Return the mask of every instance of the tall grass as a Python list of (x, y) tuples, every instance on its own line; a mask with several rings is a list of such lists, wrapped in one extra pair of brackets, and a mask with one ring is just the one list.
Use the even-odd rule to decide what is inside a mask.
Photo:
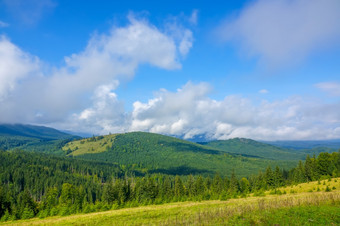
[[(327, 193), (323, 192), (316, 194), (305, 194), (258, 198), (251, 200), (238, 200), (241, 202), (213, 209), (213, 208), (201, 211), (190, 217), (182, 216), (166, 223), (170, 225), (205, 225), (228, 224), (234, 224), (239, 225), (244, 223), (255, 224), (275, 224), (285, 222), (287, 221), (278, 216), (288, 212), (293, 212), (301, 215), (300, 219), (293, 219), (289, 222), (294, 222), (298, 225), (304, 221), (305, 217), (302, 216), (308, 216), (312, 223), (319, 221), (323, 222), (329, 220), (333, 223), (340, 223), (340, 192)], [(309, 211), (311, 209), (315, 212), (315, 216), (310, 216)], [(318, 212), (327, 213), (322, 217), (316, 213)], [(332, 212), (334, 216), (330, 219), (328, 211)]]
[[(268, 195), (265, 197), (252, 197), (237, 199), (233, 199), (226, 201), (215, 201), (193, 202), (174, 203), (162, 205), (155, 205), (142, 207), (108, 211), (96, 213), (76, 215), (65, 217), (51, 217), (44, 219), (34, 219), (23, 221), (15, 221), (14, 224), (19, 225), (56, 225), (149, 225), (218, 225), (233, 224), (237, 225), (244, 224), (283, 224), (302, 223), (308, 218), (312, 222), (324, 222), (337, 225), (340, 218), (340, 190), (328, 192), (300, 193), (281, 195)], [(281, 217), (291, 214), (296, 212), (300, 216), (293, 218), (289, 222), (282, 221)]]

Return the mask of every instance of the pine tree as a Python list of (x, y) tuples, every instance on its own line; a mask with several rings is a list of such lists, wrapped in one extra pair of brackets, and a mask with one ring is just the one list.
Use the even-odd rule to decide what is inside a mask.
[(284, 185), (283, 173), (281, 171), (278, 166), (276, 166), (274, 174), (274, 187), (277, 188), (283, 185)]
[(179, 199), (183, 197), (185, 193), (185, 189), (181, 179), (178, 175), (175, 178), (174, 193), (174, 194), (177, 199)]
[(274, 187), (274, 175), (272, 170), (270, 166), (268, 166), (265, 173), (265, 178), (266, 184), (268, 187), (266, 188), (270, 188)]
[(199, 175), (195, 182), (195, 196), (199, 196), (203, 195), (204, 191), (204, 183), (203, 179), (201, 175)]
[(239, 184), (235, 174), (235, 172), (233, 168), (230, 180), (230, 184), (229, 191), (231, 194), (235, 194), (238, 193), (239, 189)]
[(214, 196), (215, 197), (220, 197), (218, 196), (222, 193), (223, 189), (223, 181), (219, 174), (216, 174), (212, 182), (212, 186), (210, 187), (213, 189), (211, 189)]
[(248, 180), (247, 179), (243, 177), (240, 181), (240, 187), (239, 185), (240, 189), (240, 192), (244, 194), (245, 194), (249, 193), (249, 189), (250, 185)]

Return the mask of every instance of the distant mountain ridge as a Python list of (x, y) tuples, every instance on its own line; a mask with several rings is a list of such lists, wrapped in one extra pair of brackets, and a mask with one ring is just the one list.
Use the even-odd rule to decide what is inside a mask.
[(103, 136), (93, 136), (85, 139), (59, 131), (55, 129), (42, 126), (38, 126), (15, 124), (0, 124), (0, 150), (9, 150), (18, 149), (38, 152), (58, 154), (60, 155), (100, 162), (117, 164), (135, 170), (152, 173), (162, 173), (175, 175), (200, 174), (214, 175), (217, 172), (223, 175), (230, 175), (233, 169), (237, 169), (240, 176), (246, 176), (264, 169), (269, 165), (274, 166), (278, 165), (283, 168), (288, 169), (296, 165), (299, 160), (304, 160), (307, 154), (313, 155), (325, 151), (331, 152), (336, 150), (332, 149), (316, 148), (308, 150), (302, 149), (290, 149), (279, 147), (249, 139), (241, 138), (237, 138), (221, 141), (213, 141), (200, 143), (196, 143), (173, 137), (153, 133), (141, 132), (133, 132), (121, 134), (114, 134)]
[(317, 155), (322, 152), (328, 152), (337, 151), (337, 149), (333, 148), (318, 146), (310, 148), (300, 148), (296, 149), (278, 146), (273, 144), (262, 142), (244, 138), (234, 138), (227, 140), (218, 140), (207, 142), (201, 142), (200, 144), (208, 146), (216, 149), (222, 151), (235, 154), (239, 154), (245, 156), (255, 157), (268, 159), (279, 160), (304, 160), (307, 154), (312, 155)]
[(46, 140), (52, 140), (65, 139), (75, 136), (60, 131), (53, 128), (42, 126), (29, 125), (19, 124), (0, 124), (0, 136), (16, 136), (29, 137), (41, 139)]
[(300, 140), (295, 141), (290, 140), (284, 141), (262, 141), (260, 142), (265, 143), (273, 145), (278, 147), (294, 149), (302, 149), (315, 148), (324, 147), (331, 148), (340, 149), (340, 139), (334, 139), (332, 140), (308, 140), (302, 141), (304, 140), (298, 141)]
[[(55, 129), (43, 126), (28, 125), (20, 124), (0, 124), (0, 149), (7, 150), (16, 149), (31, 150), (47, 152), (52, 152), (60, 148), (61, 143), (67, 140), (79, 139), (81, 137), (68, 134)], [(50, 150), (44, 150), (48, 148)]]

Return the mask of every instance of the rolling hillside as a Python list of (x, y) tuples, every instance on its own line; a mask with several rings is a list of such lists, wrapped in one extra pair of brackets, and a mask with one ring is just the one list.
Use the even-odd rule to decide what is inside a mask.
[(334, 139), (336, 140), (318, 140), (294, 141), (261, 141), (264, 143), (270, 144), (275, 146), (280, 147), (291, 149), (299, 150), (304, 149), (308, 149), (325, 148), (340, 149), (340, 140), (338, 139)]
[(79, 158), (115, 163), (123, 165), (129, 165), (144, 172), (153, 173), (161, 173), (173, 175), (203, 174), (208, 175), (213, 175), (217, 172), (223, 175), (230, 175), (234, 168), (237, 172), (237, 176), (246, 176), (265, 169), (268, 165), (275, 166), (277, 165), (283, 168), (288, 169), (296, 165), (297, 161), (295, 160), (282, 161), (257, 158), (244, 157), (237, 154), (231, 154), (214, 148), (167, 136), (156, 134), (141, 132), (131, 132), (131, 133), (94, 137), (70, 142), (63, 147), (65, 154)]
[(275, 146), (270, 144), (264, 143), (249, 139), (241, 138), (233, 138), (235, 139), (223, 140), (219, 140), (201, 143), (201, 144), (206, 146), (211, 147), (224, 152), (238, 154), (244, 156), (254, 157), (267, 159), (278, 160), (305, 160), (307, 154), (312, 156), (313, 154), (317, 155), (322, 152), (332, 152), (337, 150), (337, 149), (325, 147), (314, 147), (310, 149), (300, 149), (298, 150)]
[(53, 152), (61, 148), (64, 144), (66, 140), (80, 139), (80, 137), (61, 132), (55, 129), (47, 127), (42, 126), (38, 126), (17, 124), (0, 124), (0, 149), (4, 150), (19, 149), (39, 151), (46, 152)]

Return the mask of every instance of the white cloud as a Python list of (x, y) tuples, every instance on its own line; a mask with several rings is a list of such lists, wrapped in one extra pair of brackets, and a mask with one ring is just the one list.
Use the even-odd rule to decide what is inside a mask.
[(124, 109), (124, 104), (118, 100), (117, 95), (112, 91), (117, 87), (118, 83), (117, 81), (115, 84), (103, 85), (97, 87), (92, 98), (93, 106), (85, 109), (78, 114), (73, 114), (68, 121), (68, 129), (74, 130), (75, 128), (79, 131), (90, 131), (95, 134), (107, 134), (112, 131), (119, 132), (125, 132), (126, 125), (128, 116)]
[(260, 92), (258, 93), (263, 94), (267, 94), (269, 91), (265, 89), (262, 89), (258, 91)]
[(198, 14), (199, 12), (196, 8), (194, 11), (193, 9), (191, 16), (189, 18), (189, 22), (193, 25), (197, 25), (198, 21)]
[(264, 101), (258, 105), (255, 104), (249, 99), (238, 96), (227, 96), (224, 100), (218, 101), (207, 97), (210, 89), (209, 85), (204, 83), (195, 85), (190, 82), (176, 92), (162, 91), (146, 103), (135, 102), (132, 114), (131, 130), (140, 130), (179, 136), (186, 138), (191, 138), (197, 135), (204, 135), (208, 138), (213, 139), (226, 139), (236, 137), (246, 137), (256, 139), (267, 139), (271, 140), (290, 139), (325, 139), (340, 138), (340, 133), (339, 129), (340, 123), (340, 103), (326, 104), (316, 100), (312, 100), (308, 101), (302, 98), (292, 97), (285, 100), (272, 102)]
[[(195, 25), (193, 20), (195, 16), (197, 17), (197, 11), (196, 13), (195, 9), (190, 17), (188, 17), (183, 14), (180, 15), (182, 16), (176, 17), (170, 17), (167, 21), (165, 28), (167, 34), (173, 38), (175, 42), (178, 46), (178, 50), (181, 56), (184, 57), (188, 54), (193, 45), (194, 40), (192, 31), (184, 27), (181, 23), (183, 21), (189, 21), (190, 26), (191, 25)], [(196, 19), (196, 23), (197, 22), (197, 18)]]
[(43, 15), (51, 11), (55, 8), (57, 4), (52, 0), (14, 0), (16, 1), (10, 0), (3, 0), (3, 2), (7, 9), (13, 16), (14, 18), (18, 20), (22, 23), (26, 25), (33, 25), (35, 24), (42, 19)]
[(338, 82), (321, 82), (323, 83), (319, 83), (315, 85), (318, 88), (324, 91), (325, 92), (326, 92), (333, 96), (340, 96), (340, 83)]
[(2, 21), (0, 21), (0, 28), (8, 27), (9, 25), (9, 24)]
[(9, 41), (5, 36), (0, 36), (0, 97), (0, 101), (5, 99), (16, 86), (18, 81), (19, 80), (28, 76), (31, 74), (36, 73), (39, 68), (39, 63), (38, 59), (22, 51), (16, 46)]
[[(110, 109), (114, 116), (113, 108), (101, 107), (97, 104), (111, 103), (118, 106), (117, 111), (121, 113), (121, 104), (115, 101), (114, 93), (110, 91), (107, 95), (99, 97), (96, 89), (107, 89), (107, 84), (112, 84), (122, 79), (131, 79), (140, 64), (148, 64), (168, 70), (181, 68), (178, 58), (184, 53), (179, 50), (179, 44), (182, 40), (165, 33), (145, 20), (138, 20), (129, 15), (129, 24), (123, 27), (113, 27), (108, 34), (95, 34), (89, 41), (84, 51), (65, 57), (65, 65), (60, 68), (47, 68), (38, 59), (21, 50), (7, 39), (3, 37), (0, 40), (0, 118), (0, 122), (16, 122), (50, 124), (61, 124), (73, 114), (79, 119), (94, 123), (100, 113), (99, 109)], [(105, 114), (106, 119), (110, 119), (109, 114)], [(88, 98), (93, 95), (93, 102)]]
[(179, 46), (179, 52), (180, 52), (182, 56), (186, 56), (191, 48), (193, 44), (193, 36), (191, 31), (187, 29), (184, 32), (184, 34)]
[(236, 18), (227, 20), (218, 30), (219, 37), (225, 41), (236, 41), (247, 55), (259, 57), (265, 64), (272, 66), (281, 66), (288, 63), (295, 63), (301, 61), (316, 50), (331, 46), (335, 43), (339, 44), (340, 36), (340, 1), (336, 0), (297, 0), (293, 1), (289, 0), (278, 0), (274, 1), (268, 0), (258, 0), (250, 4), (240, 12)]

